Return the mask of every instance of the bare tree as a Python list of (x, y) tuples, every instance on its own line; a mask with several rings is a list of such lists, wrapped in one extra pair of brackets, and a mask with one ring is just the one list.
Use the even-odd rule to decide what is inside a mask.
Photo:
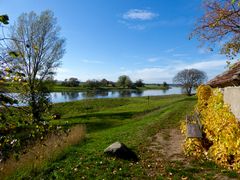
[(223, 44), (222, 47), (221, 52), (232, 58), (238, 55), (240, 51), (240, 0), (204, 0), (204, 9), (205, 11), (203, 16), (199, 20), (196, 24), (196, 27), (193, 32), (191, 36), (195, 36), (202, 42), (209, 45), (216, 44)]
[(183, 88), (190, 97), (192, 90), (198, 86), (203, 83), (207, 80), (207, 76), (205, 72), (195, 69), (186, 69), (179, 72), (174, 76), (173, 81), (174, 83), (178, 83), (182, 85)]
[[(37, 122), (41, 120), (42, 116), (42, 112), (45, 111), (48, 99), (46, 96), (47, 90), (44, 86), (44, 80), (53, 75), (56, 69), (60, 64), (60, 59), (63, 57), (65, 50), (64, 48), (65, 40), (59, 36), (60, 29), (57, 25), (56, 19), (52, 11), (44, 11), (39, 15), (33, 12), (28, 13), (24, 13), (20, 16), (15, 24), (11, 28), (10, 35), (11, 33), (11, 40), (7, 47), (10, 56), (8, 60), (11, 65), (13, 69), (17, 69), (17, 73), (18, 72), (24, 75), (24, 80), (26, 83), (24, 84), (22, 94), (23, 96), (29, 104), (32, 113), (33, 121)], [(13, 52), (9, 52), (10, 49)]]

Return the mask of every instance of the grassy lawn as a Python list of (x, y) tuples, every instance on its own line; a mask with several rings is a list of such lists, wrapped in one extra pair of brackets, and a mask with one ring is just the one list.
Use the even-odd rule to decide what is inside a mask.
[[(87, 129), (87, 134), (85, 140), (67, 148), (62, 152), (53, 160), (44, 163), (39, 167), (27, 167), (16, 171), (9, 179), (43, 179), (133, 179), (131, 178), (144, 179), (149, 178), (146, 169), (141, 160), (148, 158), (148, 154), (143, 152), (143, 147), (147, 146), (148, 138), (152, 136), (163, 129), (170, 128), (175, 128), (179, 126), (179, 121), (188, 113), (193, 110), (196, 99), (194, 96), (188, 97), (181, 95), (170, 95), (172, 96), (151, 97), (149, 102), (146, 97), (136, 98), (102, 99), (77, 101), (68, 103), (60, 103), (53, 106), (53, 111), (61, 114), (63, 119), (52, 121), (53, 124), (58, 124), (70, 126), (77, 124), (85, 124)], [(140, 156), (140, 162), (133, 162), (117, 159), (104, 155), (103, 150), (109, 145), (115, 141), (119, 141), (124, 143)], [(164, 165), (165, 167), (161, 175), (159, 169), (158, 179), (169, 177), (176, 177), (188, 176), (193, 178), (194, 171), (187, 169), (184, 170), (185, 166), (177, 162), (169, 162)], [(199, 161), (197, 166), (195, 162), (191, 162), (196, 171), (201, 171), (205, 164), (201, 165)], [(216, 166), (207, 167), (211, 173), (220, 172), (214, 170)], [(225, 173), (235, 177), (235, 173), (229, 173), (226, 171)]]

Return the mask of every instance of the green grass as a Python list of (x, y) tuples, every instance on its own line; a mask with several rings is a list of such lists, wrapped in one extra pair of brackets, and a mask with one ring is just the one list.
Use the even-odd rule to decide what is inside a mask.
[(234, 178), (239, 179), (239, 174), (237, 174), (237, 172), (231, 170), (227, 170), (217, 166), (214, 162), (203, 160), (197, 160), (193, 159), (187, 164), (183, 162), (179, 161), (177, 161), (171, 162), (167, 164), (165, 170), (166, 170), (166, 174), (171, 174), (171, 178), (174, 179), (180, 179), (183, 177), (188, 177), (189, 180), (194, 179), (192, 180), (199, 179), (209, 179), (207, 180), (215, 179), (219, 179)]
[[(170, 95), (172, 96), (150, 97), (149, 102), (146, 97), (136, 98), (103, 99), (87, 100), (55, 104), (52, 111), (62, 114), (62, 119), (51, 121), (52, 124), (59, 124), (68, 126), (72, 126), (76, 124), (85, 124), (87, 129), (87, 136), (85, 140), (76, 145), (67, 148), (54, 160), (45, 163), (40, 167), (20, 169), (15, 172), (9, 179), (43, 179), (129, 179), (133, 178), (140, 179), (144, 179), (149, 178), (143, 165), (139, 162), (133, 162), (117, 159), (104, 155), (103, 151), (107, 146), (116, 141), (119, 141), (124, 143), (139, 155), (142, 149), (149, 138), (164, 128), (173, 128), (179, 126), (179, 121), (188, 113), (192, 111), (197, 97), (189, 97), (181, 95)], [(199, 173), (200, 169), (193, 162), (193, 167), (184, 167), (180, 162), (173, 166), (171, 163), (166, 165), (165, 174), (162, 176), (159, 175), (158, 179), (163, 179), (167, 177), (167, 173), (172, 172), (176, 178), (186, 176), (193, 178), (195, 173)], [(233, 172), (227, 174), (234, 176)], [(144, 155), (140, 158), (145, 159)]]

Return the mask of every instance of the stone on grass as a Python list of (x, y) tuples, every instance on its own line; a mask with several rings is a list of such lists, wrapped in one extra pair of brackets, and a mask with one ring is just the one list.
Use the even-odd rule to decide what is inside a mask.
[(55, 120), (57, 120), (61, 118), (61, 115), (59, 114), (52, 114), (52, 118)]
[(104, 154), (105, 153), (109, 155), (114, 156), (121, 159), (129, 160), (138, 161), (138, 158), (136, 154), (124, 144), (119, 142), (116, 142), (112, 144), (104, 150)]

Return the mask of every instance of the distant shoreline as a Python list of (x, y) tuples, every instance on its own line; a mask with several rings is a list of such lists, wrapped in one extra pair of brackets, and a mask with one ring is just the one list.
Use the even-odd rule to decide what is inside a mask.
[(149, 86), (147, 85), (143, 87), (131, 88), (112, 87), (101, 87), (92, 89), (80, 86), (76, 87), (69, 87), (60, 85), (56, 85), (50, 89), (50, 92), (62, 92), (79, 91), (85, 92), (88, 91), (121, 91), (136, 90), (140, 91), (145, 90), (166, 90), (171, 89), (171, 86), (166, 87), (155, 85)]
[[(50, 85), (49, 87), (49, 91), (52, 92), (74, 92), (79, 91), (77, 92), (95, 91), (130, 91), (134, 90), (138, 91), (149, 90), (168, 90), (172, 88), (173, 87), (179, 87), (179, 85), (172, 85), (166, 86), (155, 84), (146, 84), (145, 86), (141, 87), (132, 88), (114, 87), (103, 87), (91, 88), (85, 87), (82, 85), (80, 85), (76, 87), (71, 87), (60, 85), (56, 84), (58, 85)], [(16, 93), (20, 92), (17, 90), (9, 84), (5, 84), (0, 91), (1, 92)]]

